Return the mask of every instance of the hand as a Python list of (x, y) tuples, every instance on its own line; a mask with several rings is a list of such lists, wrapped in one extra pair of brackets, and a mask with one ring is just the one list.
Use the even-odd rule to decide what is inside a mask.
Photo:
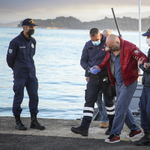
[(89, 77), (86, 77), (86, 81), (88, 82), (89, 81)]
[(94, 66), (93, 69), (99, 69), (99, 70), (101, 69), (97, 66)]
[(99, 67), (96, 65), (90, 68), (90, 72), (93, 74), (96, 74), (100, 72), (101, 71)]
[[(134, 60), (135, 58), (138, 62), (138, 57), (136, 56), (134, 56)], [(140, 57), (139, 61), (141, 59)]]
[(144, 63), (144, 66), (142, 66), (146, 69), (150, 67), (150, 63)]
[[(140, 64), (143, 64), (143, 60), (144, 60), (144, 58), (141, 58), (138, 61), (139, 66)], [(135, 58), (137, 60), (137, 59)], [(136, 56), (135, 56), (136, 57)]]

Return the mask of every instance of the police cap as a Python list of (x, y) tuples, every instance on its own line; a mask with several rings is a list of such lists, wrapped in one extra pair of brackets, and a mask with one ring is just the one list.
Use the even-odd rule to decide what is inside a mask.
[(32, 26), (39, 26), (37, 25), (36, 25), (32, 19), (30, 18), (28, 18), (24, 20), (23, 19), (22, 26), (27, 26), (25, 25)]
[(150, 27), (146, 32), (141, 35), (143, 36), (149, 36), (150, 34)]

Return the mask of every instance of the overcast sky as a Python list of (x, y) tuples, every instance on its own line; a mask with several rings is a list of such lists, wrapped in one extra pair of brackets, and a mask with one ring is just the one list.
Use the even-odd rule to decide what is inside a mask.
[[(138, 17), (138, 0), (0, 0), (0, 23), (5, 23), (22, 20), (29, 17), (35, 19), (53, 19), (59, 16), (66, 16), (64, 17), (72, 16), (77, 18), (82, 21), (90, 21), (102, 19), (106, 16), (110, 17), (114, 17), (112, 15), (111, 8), (113, 7), (115, 11), (116, 16), (120, 16), (120, 14), (125, 13), (129, 13), (131, 12), (135, 14), (135, 17)], [(146, 12), (142, 14), (145, 14), (150, 17), (150, 0), (141, 0), (141, 12)]]

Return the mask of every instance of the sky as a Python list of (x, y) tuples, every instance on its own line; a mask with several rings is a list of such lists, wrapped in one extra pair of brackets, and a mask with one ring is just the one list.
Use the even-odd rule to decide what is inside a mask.
[[(6, 23), (23, 20), (23, 19), (27, 18), (38, 19), (53, 19), (57, 17), (62, 16), (67, 17), (72, 16), (82, 21), (88, 21), (99, 20), (105, 18), (105, 16), (111, 18), (113, 17), (112, 14), (111, 8), (114, 8), (115, 13), (117, 17), (121, 17), (125, 14), (134, 18), (138, 18), (138, 1), (140, 0), (0, 0), (0, 23)], [(141, 0), (141, 17), (146, 17), (150, 16), (150, 0)]]

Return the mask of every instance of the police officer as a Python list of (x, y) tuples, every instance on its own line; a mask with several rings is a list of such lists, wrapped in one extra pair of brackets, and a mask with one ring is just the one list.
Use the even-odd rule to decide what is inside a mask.
[(24, 130), (28, 129), (22, 124), (20, 117), (20, 115), (22, 111), (21, 106), (20, 106), (23, 100), (24, 94), (24, 87), (26, 87), (28, 95), (29, 95), (29, 107), (31, 115), (31, 123), (30, 128), (38, 129), (42, 130), (46, 128), (40, 124), (37, 120), (38, 106), (38, 100), (39, 102), (38, 95), (38, 80), (37, 82), (35, 67), (33, 57), (35, 53), (36, 43), (35, 39), (30, 35), (34, 35), (34, 30), (35, 26), (37, 26), (32, 19), (28, 18), (24, 20), (23, 20), (22, 24), (23, 30), (21, 33), (10, 42), (7, 54), (7, 63), (9, 67), (13, 70), (14, 79), (14, 83), (13, 87), (14, 93), (13, 107), (12, 109), (14, 117), (15, 115), (16, 124), (15, 128), (19, 130)]
[[(139, 66), (144, 72), (142, 82), (143, 86), (144, 84), (143, 88), (142, 93), (139, 104), (140, 110), (141, 123), (141, 127), (142, 127), (144, 131), (144, 135), (140, 140), (136, 141), (135, 140), (135, 144), (141, 146), (145, 145), (149, 145), (150, 147), (150, 66), (149, 68), (150, 64), (150, 48), (148, 51), (148, 55), (147, 55), (149, 63), (145, 63), (145, 67), (143, 64), (143, 59), (140, 59), (139, 62)], [(146, 31), (148, 32), (143, 33), (142, 35), (146, 37), (146, 43), (147, 43), (149, 47), (150, 45), (150, 28)]]
[[(84, 136), (88, 136), (88, 131), (93, 115), (94, 109), (94, 105), (97, 100), (98, 95), (99, 91), (103, 89), (104, 87), (104, 79), (106, 84), (107, 82), (107, 86), (110, 84), (108, 80), (108, 76), (107, 69), (106, 67), (102, 72), (98, 73), (95, 75), (90, 73), (90, 68), (91, 68), (95, 65), (97, 65), (102, 62), (106, 54), (105, 50), (104, 52), (106, 38), (101, 34), (97, 28), (92, 28), (90, 31), (90, 36), (91, 40), (86, 43), (83, 50), (81, 58), (81, 65), (86, 71), (86, 75), (84, 76), (89, 76), (89, 80), (87, 84), (87, 88), (85, 96), (85, 103), (83, 113), (83, 119), (80, 127), (72, 127), (71, 130), (73, 133), (80, 134)], [(112, 127), (112, 123), (114, 115), (114, 106), (113, 98), (110, 98), (106, 90), (102, 90), (104, 91), (104, 95), (105, 105), (111, 109), (108, 110), (113, 112), (112, 113), (110, 119), (108, 115), (110, 127), (111, 125)]]

